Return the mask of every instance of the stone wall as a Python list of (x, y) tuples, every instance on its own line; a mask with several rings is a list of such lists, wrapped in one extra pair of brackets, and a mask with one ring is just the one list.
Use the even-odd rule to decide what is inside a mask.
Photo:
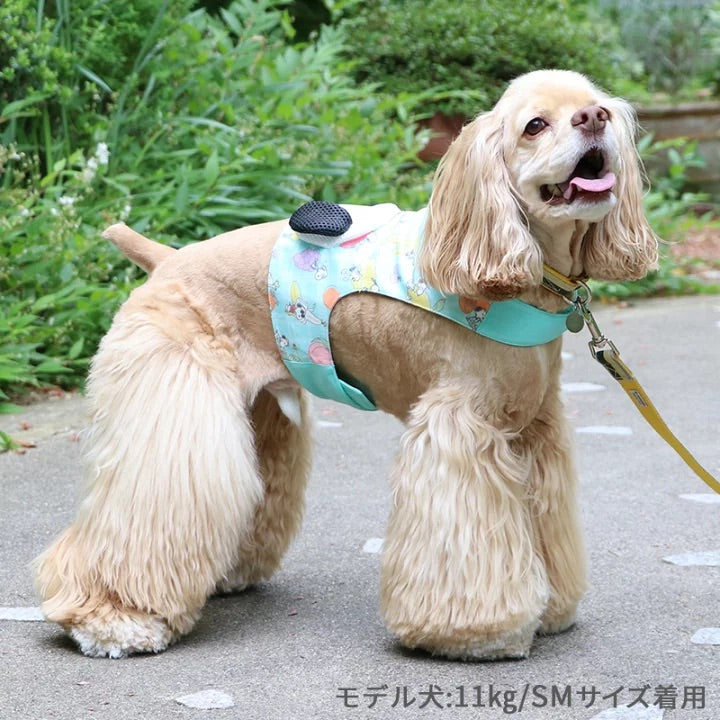
[[(700, 190), (712, 193), (716, 198), (720, 198), (720, 102), (702, 102), (669, 106), (637, 107), (638, 119), (643, 132), (652, 132), (655, 140), (662, 140), (679, 137), (686, 137), (697, 141), (699, 152), (707, 165), (702, 168), (689, 168), (688, 175), (690, 182)], [(653, 170), (662, 168), (663, 162), (653, 161), (651, 165)]]

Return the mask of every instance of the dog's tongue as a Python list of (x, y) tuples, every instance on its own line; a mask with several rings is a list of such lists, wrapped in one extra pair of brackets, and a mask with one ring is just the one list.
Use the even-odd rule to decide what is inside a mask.
[(614, 186), (616, 179), (614, 173), (610, 172), (601, 178), (593, 179), (579, 177), (575, 177), (570, 180), (564, 195), (565, 199), (570, 199), (573, 194), (573, 186), (583, 191), (594, 193), (600, 193), (609, 190)]

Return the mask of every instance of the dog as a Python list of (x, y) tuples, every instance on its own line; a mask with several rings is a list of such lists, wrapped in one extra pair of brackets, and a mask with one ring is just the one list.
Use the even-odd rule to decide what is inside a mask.
[[(92, 419), (85, 439), (86, 485), (75, 521), (36, 561), (36, 584), (46, 619), (62, 625), (86, 655), (115, 657), (163, 650), (191, 630), (210, 594), (240, 590), (271, 577), (301, 523), (304, 492), (311, 464), (309, 395), (289, 372), (280, 351), (291, 342), (273, 329), (268, 308), (268, 270), (275, 243), (286, 221), (246, 227), (176, 250), (149, 240), (119, 224), (106, 232), (124, 253), (151, 274), (119, 310), (92, 363), (87, 389)], [(586, 585), (586, 560), (579, 526), (572, 444), (560, 397), (561, 338), (528, 346), (511, 345), (483, 336), (413, 304), (366, 291), (348, 294), (333, 306), (329, 330), (337, 375), (363, 389), (377, 407), (401, 419), (406, 426), (390, 478), (392, 501), (381, 565), (381, 612), (389, 632), (404, 646), (463, 660), (527, 657), (536, 634), (558, 633), (573, 625)], [(641, 278), (657, 263), (657, 240), (642, 211), (643, 175), (635, 147), (636, 120), (631, 105), (600, 90), (584, 76), (560, 69), (527, 73), (512, 81), (494, 108), (468, 123), (438, 166), (417, 260), (423, 286), (462, 299), (477, 328), (494, 305), (516, 299), (552, 314), (564, 310), (566, 301), (542, 285), (544, 263), (567, 277), (623, 281)]]

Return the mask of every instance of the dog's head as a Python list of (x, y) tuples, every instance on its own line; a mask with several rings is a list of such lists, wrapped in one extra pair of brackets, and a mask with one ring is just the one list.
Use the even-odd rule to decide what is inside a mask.
[[(629, 280), (644, 276), (657, 260), (657, 240), (645, 218), (642, 205), (642, 171), (634, 143), (636, 124), (634, 110), (623, 100), (606, 95), (583, 76), (569, 71), (536, 71), (515, 79), (493, 109), (467, 125), (439, 164), (420, 263), (425, 280), (444, 292), (498, 300), (516, 296), (542, 282), (542, 263), (559, 250), (582, 266), (579, 271), (600, 279)], [(578, 247), (561, 249), (549, 245), (572, 242)]]

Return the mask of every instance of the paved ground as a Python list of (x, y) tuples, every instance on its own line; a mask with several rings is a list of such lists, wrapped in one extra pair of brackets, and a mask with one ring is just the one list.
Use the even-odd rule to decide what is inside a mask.
[[(212, 600), (192, 635), (163, 655), (113, 661), (88, 659), (80, 655), (56, 627), (34, 620), (36, 603), (27, 564), (72, 517), (80, 463), (75, 433), (84, 423), (82, 399), (50, 400), (19, 417), (0, 419), (1, 429), (36, 440), (37, 447), (22, 454), (0, 454), (0, 718), (77, 720), (81, 718), (292, 719), (452, 717), (495, 718), (516, 714), (533, 720), (720, 719), (720, 611), (718, 604), (720, 546), (717, 499), (651, 431), (607, 374), (588, 357), (585, 333), (567, 337), (564, 379), (567, 409), (577, 430), (584, 521), (591, 560), (591, 584), (575, 630), (537, 642), (530, 660), (484, 664), (453, 663), (399, 650), (387, 636), (377, 612), (379, 554), (388, 504), (386, 476), (402, 427), (391, 418), (317, 402), (316, 412), (321, 428), (305, 524), (282, 569), (270, 583), (243, 595)], [(674, 429), (710, 471), (720, 475), (720, 297), (645, 302), (626, 309), (598, 309), (596, 316)]]

